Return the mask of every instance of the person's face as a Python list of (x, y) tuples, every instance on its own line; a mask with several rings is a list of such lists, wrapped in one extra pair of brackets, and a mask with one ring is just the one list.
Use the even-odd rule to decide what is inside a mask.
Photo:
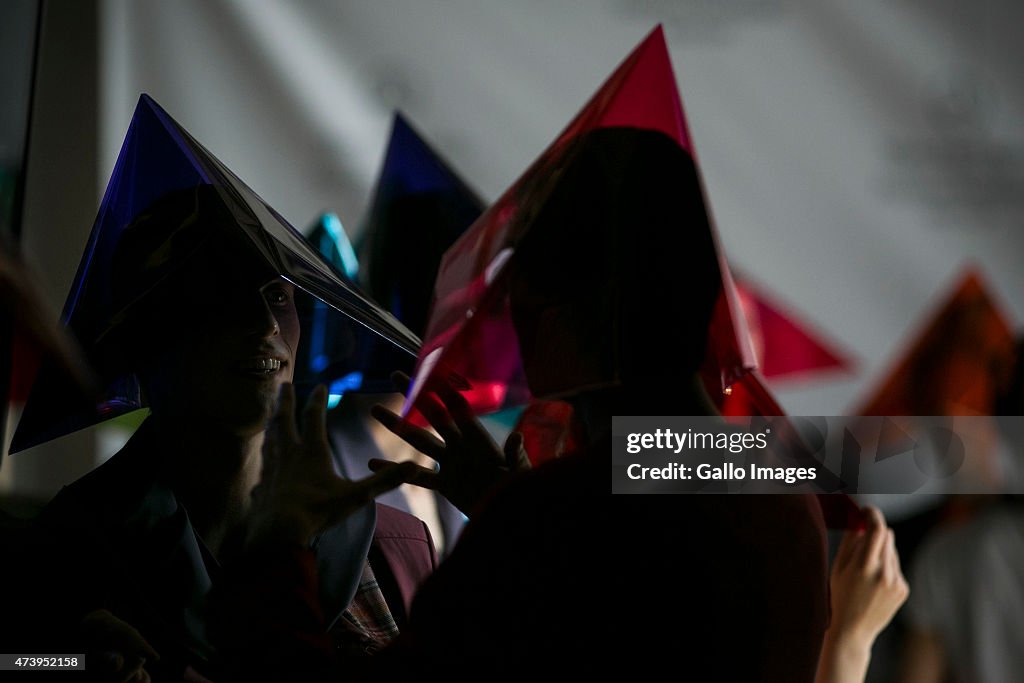
[(170, 332), (174, 336), (149, 388), (154, 411), (168, 409), (179, 416), (218, 421), (227, 430), (240, 433), (255, 433), (263, 429), (273, 410), (281, 385), (292, 380), (300, 332), (293, 285), (280, 278), (257, 273), (246, 275), (235, 270), (184, 296), (184, 312), (180, 334)]

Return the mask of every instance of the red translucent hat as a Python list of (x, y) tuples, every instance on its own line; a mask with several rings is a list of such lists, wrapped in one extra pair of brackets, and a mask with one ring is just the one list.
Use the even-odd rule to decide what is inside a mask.
[[(568, 126), (528, 170), (470, 228), (444, 255), (435, 285), (433, 305), (406, 408), (408, 412), (427, 378), (439, 374), (455, 381), (478, 412), (484, 413), (524, 403), (530, 398), (512, 318), (505, 271), (517, 245), (560, 181), (560, 173), (578, 150), (578, 140), (594, 130), (616, 128), (655, 132), (667, 137), (697, 165), (662, 30), (659, 26), (629, 55)], [(707, 354), (703, 373), (717, 394), (754, 366), (754, 358), (734, 285), (717, 240), (711, 217), (702, 215), (711, 231), (722, 282), (707, 335)]]
[(1012, 375), (1016, 353), (1015, 339), (1010, 326), (985, 285), (978, 270), (970, 269), (961, 275), (950, 292), (910, 343), (901, 358), (853, 414), (868, 416), (913, 415), (993, 415), (996, 398), (1007, 388)]
[(774, 381), (798, 379), (826, 371), (850, 371), (853, 365), (849, 358), (793, 313), (791, 307), (779, 302), (746, 278), (737, 278), (736, 287), (755, 351), (758, 371), (764, 378)]

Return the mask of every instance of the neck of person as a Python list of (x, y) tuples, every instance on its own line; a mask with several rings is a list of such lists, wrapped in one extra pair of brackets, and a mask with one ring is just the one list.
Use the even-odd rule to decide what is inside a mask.
[(223, 425), (211, 420), (191, 419), (185, 429), (181, 420), (164, 419), (155, 413), (150, 418), (153, 437), (162, 455), (161, 471), (178, 501), (186, 510), (195, 532), (218, 560), (226, 540), (244, 519), (249, 506), (251, 493), (259, 481), (262, 462), (261, 453), (264, 435), (263, 430), (226, 430)]
[(694, 372), (682, 379), (661, 378), (623, 383), (618, 386), (586, 391), (568, 399), (572, 405), (576, 416), (583, 428), (586, 441), (592, 443), (611, 437), (612, 416), (672, 415), (683, 416), (714, 416), (719, 414), (705, 389), (699, 373)]

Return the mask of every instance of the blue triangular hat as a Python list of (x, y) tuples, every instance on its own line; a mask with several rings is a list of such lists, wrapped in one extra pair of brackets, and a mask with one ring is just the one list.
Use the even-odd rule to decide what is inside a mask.
[[(168, 194), (195, 188), (212, 188), (231, 221), (227, 228), (245, 249), (261, 257), (270, 269), (357, 323), (354, 348), (380, 344), (395, 348), (403, 355), (415, 354), (420, 340), (391, 315), (364, 296), (329, 265), (291, 225), (179, 125), (148, 95), (141, 96), (107, 188), (61, 318), (94, 362), (107, 389), (95, 411), (84, 412), (70, 408), (63, 398), (64, 387), (44, 368), (27, 403), (10, 449), (16, 452), (145, 406), (134, 374), (111, 371), (102, 361), (104, 345), (114, 338), (120, 325), (147, 306), (148, 297), (193, 253), (176, 254), (161, 266), (163, 273), (148, 289), (136, 292), (126, 304), (114, 300), (110, 280), (114, 251), (125, 229), (148, 208)], [(231, 267), (230, 253), (223, 255), (225, 270)]]
[[(399, 112), (395, 115), (384, 161), (363, 228), (362, 261), (355, 258), (348, 236), (335, 214), (323, 213), (309, 231), (307, 241), (350, 283), (358, 279), (371, 297), (385, 307), (414, 332), (426, 323), (434, 280), (443, 253), (483, 211), (484, 203), (419, 135)], [(387, 393), (395, 390), (389, 378), (393, 370), (413, 371), (408, 357), (382, 345), (367, 349), (371, 356), (361, 358), (357, 372), (333, 362), (344, 345), (345, 321), (325, 316), (324, 305), (311, 301), (312, 310), (299, 312), (311, 320), (297, 359), (298, 367), (329, 387), (329, 406), (336, 406), (344, 393), (356, 390)]]
[[(350, 340), (352, 330), (359, 326), (350, 319), (336, 314), (323, 302), (311, 297), (296, 301), (299, 315), (303, 322), (303, 330), (296, 359), (296, 381), (308, 384), (325, 384), (329, 391), (328, 407), (334, 408), (346, 392), (385, 393), (395, 391), (390, 374), (396, 370), (411, 371), (413, 359), (398, 346), (361, 344), (353, 353)], [(355, 251), (337, 214), (326, 212), (319, 217), (307, 234), (306, 240), (336, 272), (339, 278), (355, 291), (361, 291), (356, 281), (359, 269), (359, 263)]]
[(421, 137), (401, 114), (396, 112), (384, 161), (363, 228), (364, 241), (360, 246), (361, 264), (360, 277), (368, 294), (389, 310), (416, 334), (422, 335), (425, 328), (435, 279), (442, 255), (483, 212), (485, 205), (480, 198)]

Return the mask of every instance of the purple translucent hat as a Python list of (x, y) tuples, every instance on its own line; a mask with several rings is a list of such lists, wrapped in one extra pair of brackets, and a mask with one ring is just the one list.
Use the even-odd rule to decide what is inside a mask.
[[(215, 264), (220, 278), (228, 278), (241, 254), (260, 260), (267, 268), (351, 321), (351, 343), (347, 349), (354, 363), (365, 352), (365, 346), (380, 344), (395, 348), (400, 354), (415, 355), (420, 340), (384, 310), (365, 297), (324, 260), (291, 225), (179, 125), (150, 96), (142, 95), (135, 111), (63, 311), (62, 320), (96, 366), (105, 390), (94, 410), (84, 411), (67, 404), (63, 383), (44, 366), (30, 396), (13, 439), (11, 451), (16, 452), (145, 406), (136, 375), (108, 362), (116, 356), (120, 329), (160, 301), (160, 290), (200, 254), (205, 263)], [(207, 204), (217, 204), (219, 235), (214, 239), (186, 221), (175, 228), (150, 260), (156, 261), (132, 292), (115, 292), (112, 283), (114, 255), (126, 231), (139, 217), (170, 195), (195, 190)]]

